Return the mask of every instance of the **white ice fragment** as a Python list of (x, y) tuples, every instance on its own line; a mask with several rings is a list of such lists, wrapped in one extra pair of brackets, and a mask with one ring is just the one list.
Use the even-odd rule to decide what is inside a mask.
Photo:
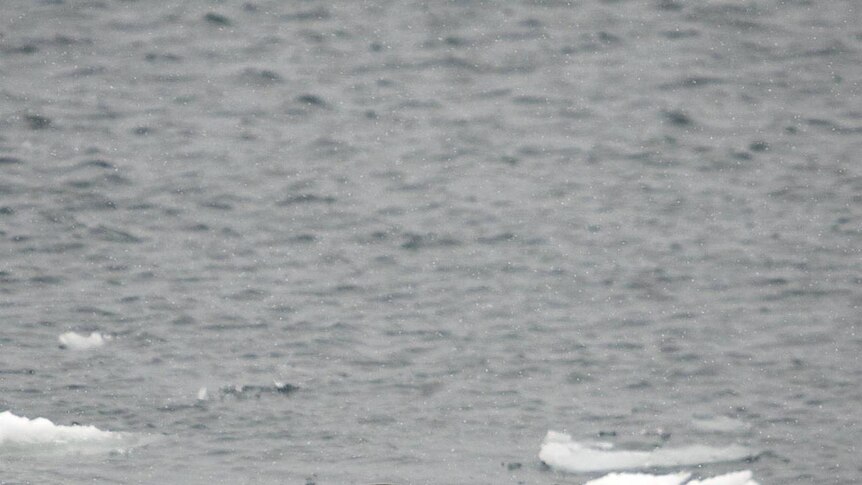
[(630, 473), (612, 473), (597, 479), (589, 481), (584, 485), (681, 485), (690, 477), (690, 473), (684, 472), (665, 475), (657, 475)]
[(61, 347), (73, 350), (86, 350), (103, 346), (106, 341), (111, 339), (107, 336), (103, 337), (100, 333), (96, 332), (91, 333), (88, 337), (72, 332), (67, 332), (60, 335), (58, 339), (60, 343)]
[(204, 401), (208, 399), (208, 392), (206, 387), (202, 387), (198, 390), (197, 395), (197, 400), (202, 401)]
[(752, 479), (752, 472), (748, 470), (743, 471), (734, 472), (702, 480), (692, 480), (686, 485), (758, 485), (758, 483)]
[(740, 460), (754, 456), (754, 452), (742, 446), (713, 447), (701, 445), (694, 445), (677, 448), (658, 448), (650, 451), (608, 450), (575, 441), (568, 434), (549, 431), (540, 449), (539, 458), (550, 467), (564, 472), (581, 473), (638, 469), (657, 467), (667, 467), (688, 466)]
[(686, 472), (664, 475), (657, 475), (633, 473), (612, 473), (597, 479), (589, 481), (584, 485), (699, 485), (759, 485), (751, 479), (752, 473), (747, 470), (718, 476), (702, 480), (685, 481), (690, 477), (690, 473)]
[(71, 425), (73, 426), (56, 425), (49, 420), (44, 418), (29, 419), (25, 417), (19, 417), (9, 411), (0, 412), (0, 445), (43, 445), (82, 444), (114, 439), (118, 437), (117, 433), (100, 430), (94, 426)]

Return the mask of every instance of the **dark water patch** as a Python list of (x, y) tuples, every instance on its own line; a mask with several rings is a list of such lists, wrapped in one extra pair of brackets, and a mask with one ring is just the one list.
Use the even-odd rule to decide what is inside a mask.
[(20, 45), (8, 46), (0, 46), (0, 52), (7, 54), (21, 54), (25, 55), (38, 53), (40, 50), (36, 44), (32, 43), (25, 43)]
[(140, 126), (134, 127), (131, 131), (131, 133), (137, 136), (148, 136), (154, 134), (154, 128), (147, 126)]
[(276, 72), (268, 69), (246, 68), (241, 73), (238, 78), (245, 83), (258, 86), (270, 86), (282, 83), (284, 78)]
[(0, 156), (0, 166), (7, 165), (19, 165), (25, 163), (20, 159), (15, 157), (7, 156)]
[(576, 371), (572, 371), (567, 374), (565, 379), (567, 383), (572, 384), (578, 384), (587, 382), (591, 382), (595, 380), (591, 373), (587, 372)]
[(157, 406), (155, 409), (160, 412), (168, 413), (172, 413), (194, 409), (200, 409), (203, 405), (203, 401), (198, 401), (193, 404), (185, 403), (168, 403)]
[(746, 151), (735, 150), (731, 150), (729, 154), (730, 157), (738, 161), (749, 161), (753, 159), (753, 155), (750, 152)]
[(353, 293), (360, 292), (364, 289), (361, 286), (353, 284), (340, 284), (333, 287), (331, 291), (336, 294), (347, 293)]
[(0, 375), (35, 375), (36, 372), (35, 369), (29, 368), (9, 369), (11, 368), (0, 368)]
[(0, 206), (0, 215), (12, 215), (16, 212), (15, 211), (12, 207), (6, 206)]
[(53, 224), (61, 224), (73, 227), (79, 226), (81, 225), (73, 214), (60, 210), (44, 210), (39, 212), (40, 215), (44, 220)]
[(683, 9), (684, 5), (683, 3), (675, 0), (660, 0), (656, 2), (656, 9), (662, 11), (679, 11)]
[(291, 236), (288, 240), (289, 242), (305, 244), (312, 243), (316, 241), (317, 239), (314, 235), (310, 234), (298, 234), (300, 235)]
[(487, 237), (481, 237), (477, 238), (477, 242), (481, 244), (495, 244), (515, 241), (518, 237), (514, 234), (509, 232), (505, 232), (493, 236)]
[(768, 143), (764, 141), (754, 141), (749, 145), (749, 149), (753, 152), (764, 152), (768, 151), (770, 147)]
[[(117, 174), (110, 174), (87, 179), (78, 179), (65, 182), (65, 185), (77, 189), (90, 189), (96, 187), (107, 185), (130, 185), (130, 181), (124, 177)], [(90, 194), (93, 200), (98, 201), (96, 205), (107, 205), (114, 209), (115, 203), (98, 194)]]
[(827, 44), (827, 45), (803, 51), (799, 57), (814, 57), (818, 58), (848, 54), (854, 52), (845, 44), (839, 40), (835, 40)]
[(296, 101), (302, 104), (312, 106), (322, 107), (326, 107), (328, 105), (323, 98), (319, 96), (312, 94), (304, 94), (296, 97)]
[(145, 54), (144, 59), (149, 62), (178, 62), (182, 60), (182, 57), (178, 55), (169, 53), (161, 53), (152, 52)]
[(323, 204), (328, 205), (333, 204), (338, 200), (334, 197), (330, 196), (321, 196), (314, 194), (306, 193), (304, 194), (299, 194), (294, 196), (290, 196), (282, 200), (277, 203), (278, 206), (288, 206), (306, 204)]
[(319, 159), (328, 160), (336, 158), (343, 160), (349, 159), (352, 155), (356, 153), (356, 148), (349, 144), (333, 138), (327, 137), (320, 137), (307, 146), (313, 156)]
[(665, 31), (661, 34), (665, 37), (672, 40), (683, 39), (689, 39), (697, 37), (701, 34), (697, 29), (676, 29), (674, 30)]
[(669, 122), (673, 125), (681, 127), (685, 127), (693, 125), (694, 123), (690, 116), (684, 112), (680, 110), (667, 110), (662, 112), (663, 117)]
[(264, 299), (270, 294), (266, 291), (261, 289), (252, 288), (248, 288), (243, 290), (236, 293), (231, 294), (226, 297), (227, 299), (237, 301), (259, 301)]
[(109, 70), (103, 66), (95, 65), (93, 66), (89, 66), (81, 67), (73, 69), (64, 75), (65, 77), (74, 78), (87, 77), (106, 73)]
[(82, 250), (87, 246), (80, 242), (63, 242), (61, 243), (54, 243), (36, 246), (29, 246), (23, 249), (22, 252), (41, 254), (64, 254), (71, 253)]
[(228, 211), (233, 210), (234, 206), (226, 200), (220, 198), (218, 199), (212, 199), (204, 202), (199, 205), (204, 208), (219, 210), (222, 211)]
[(107, 310), (94, 306), (82, 306), (74, 308), (74, 312), (80, 314), (92, 316), (105, 317), (111, 318), (119, 316), (118, 313)]
[(209, 225), (202, 223), (198, 223), (196, 224), (189, 225), (184, 227), (184, 229), (191, 232), (207, 232), (211, 230), (211, 228)]
[(330, 11), (323, 7), (319, 7), (313, 9), (286, 14), (281, 16), (281, 19), (285, 21), (298, 22), (307, 22), (327, 20), (331, 17)]
[(41, 275), (29, 279), (30, 283), (37, 285), (56, 285), (64, 282), (64, 279), (58, 276), (48, 275)]
[(617, 341), (605, 344), (603, 347), (614, 350), (633, 351), (639, 351), (644, 349), (644, 345), (640, 343), (636, 342)]
[(608, 45), (614, 44), (618, 44), (622, 43), (622, 39), (619, 37), (609, 32), (603, 31), (599, 31), (595, 36), (601, 44)]
[(75, 165), (74, 169), (78, 169), (95, 168), (109, 170), (116, 170), (117, 168), (115, 165), (108, 161), (101, 159), (94, 159), (90, 160), (83, 161)]
[(394, 416), (386, 414), (370, 414), (368, 415), (361, 415), (357, 417), (357, 423), (361, 424), (374, 425), (389, 425), (397, 422), (397, 420)]
[(624, 388), (637, 391), (642, 391), (650, 389), (654, 386), (650, 381), (643, 379), (630, 383), (626, 384)]
[(94, 40), (87, 37), (74, 37), (62, 34), (57, 34), (52, 37), (47, 37), (36, 40), (39, 44), (52, 46), (65, 47), (85, 45), (94, 45)]
[(401, 248), (407, 250), (416, 250), (430, 248), (453, 247), (461, 244), (459, 240), (447, 236), (443, 236), (433, 233), (420, 234), (414, 233), (409, 233), (405, 235), (406, 240), (401, 244)]
[(139, 243), (143, 241), (142, 239), (128, 232), (103, 225), (99, 225), (89, 231), (92, 236), (103, 241), (119, 243)]
[(247, 323), (240, 320), (242, 319), (231, 317), (225, 317), (227, 319), (239, 322), (237, 323), (221, 323), (205, 325), (200, 328), (205, 330), (220, 331), (236, 331), (259, 330), (268, 328), (268, 324), (264, 322)]
[(716, 85), (725, 83), (724, 79), (715, 77), (699, 76), (694, 76), (692, 77), (686, 77), (677, 81), (672, 82), (660, 85), (659, 88), (663, 90), (688, 89), (707, 87), (712, 85)]
[(834, 133), (844, 135), (862, 133), (862, 127), (851, 127), (853, 128), (844, 127), (832, 121), (818, 118), (809, 118), (804, 121), (810, 126), (827, 130)]
[(208, 23), (215, 26), (224, 27), (232, 25), (231, 20), (226, 16), (218, 13), (212, 12), (208, 12), (203, 16), (203, 20)]
[(63, 206), (63, 210), (74, 212), (96, 210), (94, 211), (116, 210), (117, 206), (114, 201), (103, 196), (96, 192), (89, 192), (76, 194), (76, 197)]
[(171, 324), (177, 326), (184, 326), (193, 325), (199, 322), (193, 316), (183, 314), (171, 320)]
[(23, 120), (31, 130), (41, 130), (46, 129), (52, 126), (52, 120), (46, 116), (40, 115), (31, 114), (23, 116)]
[(421, 62), (415, 64), (414, 68), (421, 70), (436, 69), (440, 68), (447, 69), (463, 70), (475, 72), (481, 72), (487, 70), (476, 62), (453, 55), (446, 55), (446, 56)]
[(229, 397), (240, 399), (248, 399), (250, 398), (259, 399), (266, 396), (288, 396), (298, 391), (301, 387), (288, 383), (276, 383), (268, 386), (256, 385), (246, 385), (228, 386), (220, 388), (220, 395), (221, 399)]
[(545, 96), (522, 95), (520, 96), (515, 96), (512, 100), (514, 104), (531, 105), (546, 105), (550, 104), (550, 99)]
[(422, 45), (426, 48), (436, 48), (438, 47), (455, 48), (468, 47), (474, 43), (464, 37), (453, 36), (449, 35), (440, 39), (435, 39)]

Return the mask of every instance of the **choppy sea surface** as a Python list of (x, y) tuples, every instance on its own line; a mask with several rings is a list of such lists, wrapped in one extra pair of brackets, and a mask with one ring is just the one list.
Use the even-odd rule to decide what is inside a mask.
[[(687, 446), (744, 446), (758, 452), (748, 461), (687, 468), (702, 476), (749, 468), (761, 484), (854, 484), (860, 482), (862, 246), (862, 8), (853, 0), (801, 0), (412, 2), (9, 0), (0, 3), (0, 411), (134, 436), (133, 446), (109, 452), (0, 442), (0, 483), (580, 484), (598, 475), (559, 472), (541, 464), (538, 450), (548, 429), (633, 450)], [(93, 350), (59, 349), (58, 336), (70, 331), (110, 337)]]

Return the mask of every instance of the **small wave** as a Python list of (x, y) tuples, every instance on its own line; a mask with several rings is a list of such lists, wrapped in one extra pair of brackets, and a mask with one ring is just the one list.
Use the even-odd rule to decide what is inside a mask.
[(752, 473), (747, 470), (725, 474), (701, 480), (695, 480), (687, 481), (691, 474), (686, 472), (664, 475), (637, 474), (625, 473), (612, 473), (601, 478), (589, 481), (584, 485), (699, 485), (759, 485), (752, 478)]
[(300, 389), (298, 386), (288, 383), (283, 383), (275, 381), (271, 386), (259, 385), (240, 385), (224, 387), (219, 390), (223, 399), (229, 395), (238, 399), (243, 399), (253, 397), (259, 400), (264, 394), (275, 395), (289, 395)]
[(29, 450), (42, 452), (53, 451), (95, 452), (121, 449), (122, 440), (125, 434), (101, 430), (91, 425), (86, 426), (80, 425), (57, 425), (45, 418), (30, 419), (18, 416), (9, 411), (0, 412), (0, 451), (19, 450)]
[(734, 445), (723, 447), (713, 447), (701, 445), (695, 445), (677, 448), (659, 448), (649, 451), (614, 450), (603, 447), (576, 442), (567, 434), (549, 431), (544, 440), (538, 457), (547, 465), (557, 470), (575, 473), (600, 472), (637, 469), (693, 466), (711, 463), (730, 462), (754, 457), (756, 453), (745, 447)]
[(742, 421), (724, 416), (716, 416), (714, 417), (708, 417), (696, 418), (691, 421), (694, 427), (702, 431), (721, 433), (727, 433), (745, 431), (750, 429), (750, 425)]
[(61, 348), (65, 348), (73, 350), (86, 350), (100, 347), (104, 345), (106, 341), (111, 339), (107, 336), (103, 337), (99, 332), (94, 332), (87, 336), (80, 335), (74, 332), (67, 332), (60, 335), (58, 338)]

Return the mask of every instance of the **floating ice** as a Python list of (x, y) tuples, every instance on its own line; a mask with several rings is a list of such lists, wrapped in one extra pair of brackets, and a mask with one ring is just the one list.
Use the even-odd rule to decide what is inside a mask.
[(67, 348), (73, 350), (85, 350), (103, 346), (106, 340), (109, 340), (109, 337), (103, 337), (100, 333), (96, 332), (91, 333), (88, 337), (72, 332), (67, 332), (59, 335), (59, 340), (61, 348)]
[(664, 475), (637, 474), (635, 473), (612, 473), (597, 479), (589, 481), (584, 485), (681, 485), (690, 477), (690, 473), (684, 472), (674, 474)]
[(758, 485), (758, 483), (752, 479), (752, 472), (746, 470), (701, 480), (692, 480), (686, 485)]
[(573, 441), (570, 435), (553, 431), (549, 431), (544, 440), (538, 457), (547, 465), (558, 470), (575, 473), (596, 472), (664, 467), (691, 466), (712, 463), (735, 461), (752, 457), (756, 454), (750, 449), (736, 445), (725, 447), (714, 447), (698, 445), (676, 448), (658, 448), (651, 451), (609, 450)]
[(201, 387), (198, 391), (197, 396), (197, 400), (200, 401), (204, 401), (208, 399), (208, 391), (206, 387)]
[(718, 476), (702, 480), (694, 480), (686, 482), (690, 476), (690, 473), (684, 472), (665, 475), (636, 474), (632, 473), (612, 473), (601, 478), (589, 481), (584, 485), (699, 485), (759, 485), (752, 478), (752, 473), (746, 470)]
[(19, 417), (9, 411), (0, 412), (0, 448), (13, 447), (19, 448), (36, 446), (43, 447), (47, 445), (78, 445), (103, 444), (119, 440), (122, 434), (100, 430), (94, 426), (71, 425), (73, 426), (56, 425), (49, 420), (44, 418), (29, 419), (25, 417)]

